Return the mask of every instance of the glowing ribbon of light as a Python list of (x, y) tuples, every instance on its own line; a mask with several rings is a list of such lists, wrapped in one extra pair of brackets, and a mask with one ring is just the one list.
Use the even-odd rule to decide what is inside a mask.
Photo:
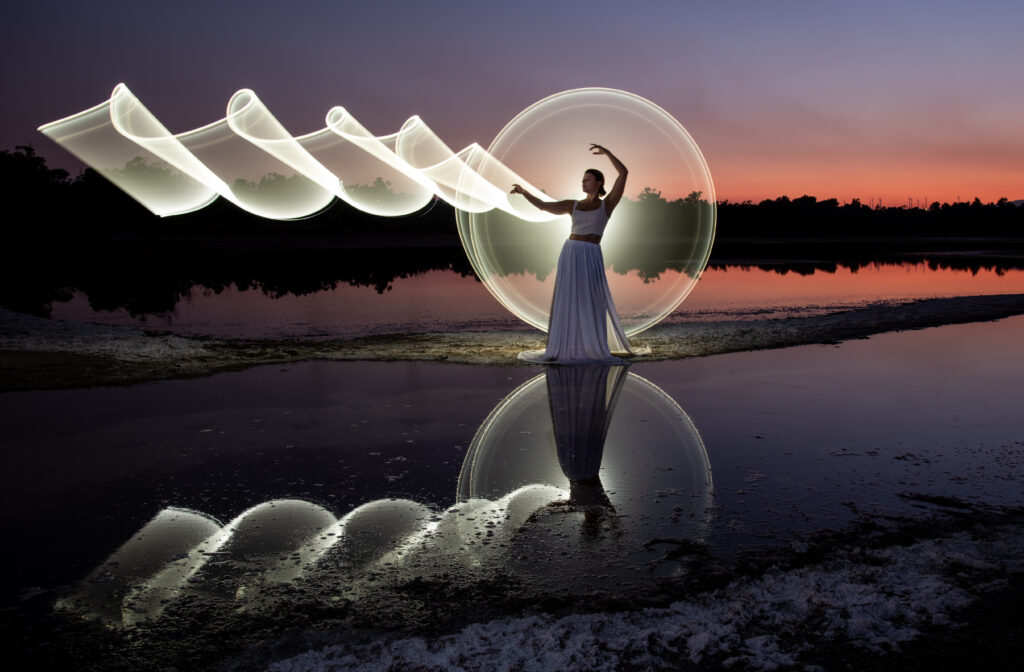
[[(250, 508), (225, 525), (200, 512), (173, 508), (163, 510), (85, 579), (77, 593), (59, 601), (57, 607), (83, 612), (118, 628), (160, 618), (167, 606), (189, 591), (230, 593), (240, 610), (250, 607), (265, 586), (289, 582), (305, 575), (332, 552), (335, 564), (358, 574), (367, 569), (401, 565), (405, 556), (415, 552), (444, 553), (478, 565), (483, 554), (501, 555), (514, 532), (536, 511), (570, 493), (554, 486), (535, 484), (523, 486), (493, 502), (481, 499), (462, 502), (439, 513), (411, 500), (385, 499), (368, 502), (338, 519), (317, 504), (300, 500), (271, 500)], [(464, 551), (475, 543), (475, 535), (489, 521), (497, 532), (492, 546), (476, 548), (467, 556)], [(359, 591), (351, 584), (346, 591), (353, 596)]]
[(250, 89), (240, 90), (229, 99), (225, 118), (190, 131), (173, 135), (123, 84), (117, 84), (108, 100), (74, 115), (41, 126), (39, 130), (159, 216), (183, 214), (205, 207), (219, 196), (256, 215), (274, 219), (299, 219), (320, 212), (336, 198), (372, 215), (397, 216), (418, 212), (436, 196), (465, 212), (478, 213), (498, 209), (530, 222), (551, 221), (555, 216), (529, 206), (523, 199), (508, 199), (509, 185), (519, 182), (546, 200), (550, 199), (475, 143), (455, 153), (417, 116), (410, 117), (395, 134), (375, 136), (341, 106), (329, 109), (324, 130), (293, 137)]

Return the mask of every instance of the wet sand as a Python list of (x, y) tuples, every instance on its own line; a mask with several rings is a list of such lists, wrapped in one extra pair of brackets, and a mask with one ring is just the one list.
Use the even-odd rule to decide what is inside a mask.
[[(350, 361), (426, 361), (486, 365), (517, 365), (517, 352), (544, 347), (544, 335), (538, 331), (493, 331), (384, 335), (332, 341), (202, 339), (181, 337), (136, 328), (94, 325), (32, 317), (0, 309), (0, 391), (73, 388), (131, 384), (164, 379), (197, 377), (259, 365), (290, 363), (309, 360)], [(881, 303), (864, 308), (814, 316), (768, 320), (658, 325), (634, 338), (635, 343), (651, 346), (652, 354), (634, 361), (658, 361), (817, 343), (835, 343), (886, 332), (999, 319), (1024, 313), (1024, 294), (1009, 294), (920, 300), (909, 303)]]
[(51, 613), (47, 595), (24, 597), (18, 612), (0, 619), (18, 650), (10, 659), (18, 669), (133, 670), (153, 669), (270, 670), (277, 672), (339, 672), (345, 670), (561, 670), (583, 672), (661, 670), (958, 670), (976, 668), (995, 672), (1016, 670), (1022, 645), (1018, 606), (1023, 595), (1024, 518), (1021, 511), (990, 512), (950, 500), (935, 504), (931, 518), (869, 520), (836, 532), (823, 532), (784, 548), (744, 555), (725, 565), (693, 546), (678, 549), (692, 560), (688, 574), (665, 584), (661, 599), (650, 596), (639, 610), (631, 601), (553, 594), (532, 606), (517, 595), (515, 583), (500, 575), (468, 584), (454, 577), (400, 583), (385, 601), (351, 601), (313, 581), (292, 582), (260, 597), (273, 607), (264, 613), (239, 609), (234, 598), (209, 596), (171, 603), (163, 619), (124, 630), (103, 627), (62, 610)]

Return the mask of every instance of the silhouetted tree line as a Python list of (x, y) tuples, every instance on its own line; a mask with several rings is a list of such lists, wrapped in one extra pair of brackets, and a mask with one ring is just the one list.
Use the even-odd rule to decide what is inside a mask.
[(784, 196), (755, 204), (749, 201), (738, 203), (723, 201), (718, 204), (719, 235), (726, 237), (784, 237), (917, 236), (922, 237), (945, 236), (973, 237), (977, 236), (1024, 237), (1024, 208), (1004, 197), (995, 203), (982, 203), (977, 197), (971, 202), (942, 203), (934, 202), (927, 208), (871, 207), (856, 199), (841, 206), (835, 198), (819, 200), (815, 197), (805, 195), (794, 199)]
[[(395, 280), (434, 270), (451, 270), (467, 276), (473, 272), (457, 240), (453, 208), (440, 200), (411, 216), (390, 218), (368, 215), (339, 200), (307, 220), (282, 222), (256, 217), (221, 199), (197, 212), (169, 218), (158, 218), (90, 168), (73, 178), (64, 170), (50, 169), (31, 147), (0, 152), (0, 184), (8, 214), (0, 225), (0, 305), (36, 315), (47, 315), (55, 301), (67, 300), (80, 290), (96, 310), (124, 309), (137, 316), (167, 313), (195, 290), (220, 292), (231, 286), (275, 296), (308, 294), (348, 284), (388, 291)], [(848, 204), (806, 196), (753, 202), (717, 204), (718, 226), (710, 265), (741, 264), (786, 273), (833, 272), (841, 265), (855, 269), (872, 262), (928, 262), (932, 267), (976, 270), (1024, 268), (1024, 208), (1002, 199), (996, 203), (934, 203), (928, 208), (871, 208), (855, 200)], [(709, 242), (698, 234), (695, 224), (708, 216), (710, 204), (699, 192), (668, 202), (657, 190), (645, 189), (636, 201), (623, 201), (623, 213), (633, 208), (628, 238), (605, 254), (615, 273), (635, 272), (652, 281), (666, 270), (693, 272), (686, 261)], [(519, 231), (510, 229), (506, 272), (526, 272), (542, 277), (552, 271), (554, 259), (538, 261)], [(968, 237), (1004, 238), (996, 246), (989, 241), (969, 242)], [(518, 257), (514, 244), (524, 245)]]
[(335, 233), (348, 234), (375, 233), (456, 235), (453, 209), (443, 202), (437, 202), (419, 212), (405, 217), (383, 218), (366, 213), (338, 200), (312, 217), (296, 221), (269, 220), (249, 213), (220, 198), (207, 207), (191, 213), (164, 218), (154, 215), (94, 170), (88, 167), (77, 176), (71, 177), (66, 170), (49, 168), (31, 146), (18, 146), (12, 151), (0, 150), (0, 194), (4, 199), (7, 215), (0, 226), (0, 239), (26, 239), (45, 240), (59, 237), (92, 238), (113, 234), (278, 233)]
[(450, 270), (468, 276), (473, 272), (457, 240), (453, 211), (441, 202), (409, 217), (385, 218), (368, 215), (338, 200), (309, 220), (283, 222), (256, 217), (221, 199), (200, 211), (170, 218), (156, 217), (91, 168), (73, 178), (64, 170), (49, 168), (31, 146), (0, 152), (0, 188), (8, 211), (0, 226), (0, 305), (31, 314), (47, 315), (55, 301), (66, 301), (80, 290), (95, 310), (125, 309), (137, 316), (166, 313), (194, 290), (220, 292), (229, 287), (263, 292), (270, 297), (307, 294), (347, 284), (389, 291), (393, 281), (433, 270)]
[[(254, 216), (222, 200), (196, 212), (164, 219), (155, 216), (90, 168), (73, 178), (63, 169), (50, 169), (30, 145), (0, 152), (0, 188), (7, 212), (0, 236), (43, 238), (60, 233), (79, 236), (156, 231), (172, 232), (293, 231), (374, 231), (454, 233), (454, 214), (450, 205), (440, 201), (414, 215), (392, 218), (375, 217), (338, 201), (311, 218), (297, 222), (278, 222)], [(993, 236), (1024, 237), (1024, 208), (1004, 198), (995, 203), (969, 202), (933, 203), (927, 208), (869, 207), (857, 199), (841, 206), (837, 200), (804, 195), (794, 199), (784, 196), (755, 203), (723, 201), (717, 204), (719, 238), (755, 237), (940, 236)], [(686, 209), (707, 205), (697, 192), (669, 202), (658, 192), (647, 187), (636, 201), (651, 208)]]

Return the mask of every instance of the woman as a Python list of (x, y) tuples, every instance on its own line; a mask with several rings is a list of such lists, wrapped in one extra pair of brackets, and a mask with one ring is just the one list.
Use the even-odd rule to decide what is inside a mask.
[(563, 246), (558, 261), (546, 350), (521, 352), (519, 358), (529, 362), (564, 364), (571, 363), (620, 361), (611, 353), (645, 354), (649, 349), (638, 350), (631, 347), (621, 326), (607, 282), (600, 241), (609, 218), (623, 195), (628, 171), (622, 162), (603, 146), (593, 143), (590, 148), (593, 154), (607, 156), (618, 173), (610, 193), (605, 198), (604, 177), (600, 170), (589, 169), (583, 174), (582, 187), (586, 196), (581, 200), (544, 202), (515, 183), (510, 193), (522, 195), (537, 208), (555, 214), (569, 214), (572, 218), (571, 235)]

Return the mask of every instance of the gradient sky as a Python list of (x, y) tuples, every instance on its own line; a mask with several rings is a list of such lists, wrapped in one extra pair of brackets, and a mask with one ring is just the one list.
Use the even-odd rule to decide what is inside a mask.
[(221, 118), (232, 92), (251, 87), (294, 135), (318, 130), (329, 107), (342, 104), (376, 134), (393, 133), (409, 115), (418, 114), (454, 149), (475, 141), (485, 146), (521, 109), (548, 95), (574, 87), (601, 86), (624, 89), (653, 100), (680, 120), (701, 147), (713, 173), (718, 198), (737, 201), (800, 195), (892, 203), (1024, 197), (1024, 4), (1018, 0), (882, 2), (727, 1), (551, 2), (294, 2), (82, 2), (9, 0), (0, 11), (2, 106), (0, 110), (0, 149), (31, 143), (53, 165), (76, 169), (79, 164), (35, 130), (37, 126), (101, 102), (122, 81), (175, 133)]

